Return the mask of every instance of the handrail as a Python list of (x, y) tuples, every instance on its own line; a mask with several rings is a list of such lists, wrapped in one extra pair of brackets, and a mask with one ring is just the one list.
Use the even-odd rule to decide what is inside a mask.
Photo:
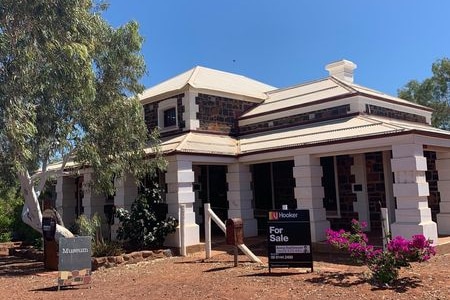
[[(205, 246), (206, 258), (211, 258), (211, 218), (224, 233), (226, 233), (226, 227), (224, 223), (220, 219), (212, 210), (209, 203), (204, 203), (205, 221)], [(245, 244), (241, 244), (236, 246), (248, 257), (254, 262), (258, 263), (262, 263), (261, 260), (248, 249)]]

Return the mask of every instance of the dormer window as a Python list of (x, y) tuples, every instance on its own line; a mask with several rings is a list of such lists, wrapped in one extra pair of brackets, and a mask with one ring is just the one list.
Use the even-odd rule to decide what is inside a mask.
[(176, 109), (177, 108), (174, 107), (164, 110), (163, 115), (163, 122), (164, 128), (175, 126), (176, 126)]
[(174, 130), (178, 128), (177, 105), (177, 99), (173, 98), (174, 99), (168, 99), (163, 101), (158, 104), (158, 125), (161, 132), (167, 131)]

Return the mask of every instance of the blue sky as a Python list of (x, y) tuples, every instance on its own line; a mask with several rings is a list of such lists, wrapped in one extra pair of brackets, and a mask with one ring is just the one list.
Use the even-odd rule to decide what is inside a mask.
[(328, 63), (345, 58), (359, 65), (355, 72), (355, 82), (396, 96), (398, 89), (412, 79), (421, 80), (431, 75), (431, 65), (437, 58), (450, 57), (450, 41), (449, 26), (450, 0), (440, 0), (417, 1), (411, 0), (381, 0), (375, 1), (353, 0), (186, 0), (109, 0), (110, 6), (104, 16), (115, 28), (133, 19), (140, 24), (140, 31), (145, 40), (143, 54), (147, 62), (148, 74), (143, 80), (144, 86), (149, 87), (198, 65), (240, 74), (277, 87), (284, 87), (328, 76), (323, 67)]

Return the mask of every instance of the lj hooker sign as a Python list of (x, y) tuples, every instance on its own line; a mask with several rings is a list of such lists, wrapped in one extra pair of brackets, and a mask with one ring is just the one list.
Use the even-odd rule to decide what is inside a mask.
[(297, 267), (310, 268), (313, 272), (313, 264), (311, 248), (311, 239), (309, 210), (277, 210), (275, 211), (269, 211), (268, 232), (268, 251), (269, 273), (272, 267)]

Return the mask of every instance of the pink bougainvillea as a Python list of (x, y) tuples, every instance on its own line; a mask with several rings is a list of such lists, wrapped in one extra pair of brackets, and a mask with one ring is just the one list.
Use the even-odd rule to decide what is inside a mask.
[(432, 241), (428, 240), (422, 235), (414, 235), (411, 241), (399, 236), (395, 237), (387, 243), (386, 250), (378, 249), (368, 243), (367, 236), (361, 231), (368, 225), (364, 222), (359, 222), (356, 220), (352, 220), (352, 231), (350, 232), (344, 230), (334, 231), (330, 229), (327, 230), (327, 239), (330, 244), (337, 248), (347, 250), (353, 259), (368, 266), (372, 273), (374, 279), (379, 282), (385, 283), (389, 283), (398, 278), (398, 270), (402, 267), (409, 267), (411, 262), (423, 262), (428, 260), (437, 253), (432, 245)]

